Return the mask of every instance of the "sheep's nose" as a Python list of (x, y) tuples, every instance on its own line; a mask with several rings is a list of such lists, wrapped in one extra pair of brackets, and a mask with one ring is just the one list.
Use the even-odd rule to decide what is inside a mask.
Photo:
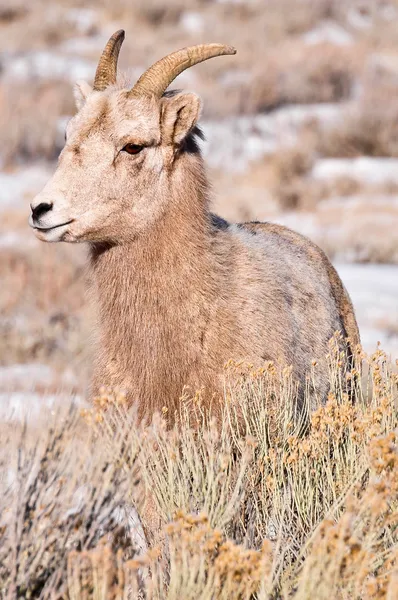
[(32, 218), (34, 221), (38, 220), (45, 214), (51, 210), (54, 204), (50, 203), (43, 202), (34, 207), (31, 205), (32, 214)]

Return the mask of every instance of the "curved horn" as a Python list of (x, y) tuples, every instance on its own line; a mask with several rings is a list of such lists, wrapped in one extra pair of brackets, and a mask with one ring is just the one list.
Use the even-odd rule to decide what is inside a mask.
[(187, 47), (170, 54), (158, 61), (143, 74), (132, 89), (130, 93), (135, 96), (148, 95), (154, 95), (159, 98), (163, 95), (170, 83), (182, 72), (186, 69), (210, 58), (222, 55), (232, 55), (236, 54), (236, 49), (230, 46), (214, 43)]
[(117, 69), (117, 65), (120, 49), (125, 36), (124, 30), (119, 30), (112, 35), (104, 49), (98, 64), (95, 76), (93, 89), (97, 91), (103, 91), (107, 86), (116, 82)]

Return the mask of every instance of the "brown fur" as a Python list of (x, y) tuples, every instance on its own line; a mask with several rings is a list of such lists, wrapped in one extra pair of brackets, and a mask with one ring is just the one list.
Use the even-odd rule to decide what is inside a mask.
[(262, 230), (267, 233), (274, 233), (289, 240), (294, 244), (304, 249), (308, 256), (321, 271), (325, 269), (328, 275), (332, 293), (342, 319), (343, 327), (341, 331), (349, 341), (348, 345), (352, 354), (357, 345), (360, 344), (360, 337), (352, 302), (336, 270), (330, 262), (324, 252), (315, 244), (305, 237), (283, 226), (277, 224), (256, 222), (245, 223), (245, 227), (252, 231)]
[[(92, 394), (96, 394), (102, 385), (126, 389), (131, 403), (137, 403), (142, 418), (165, 406), (176, 410), (184, 387), (206, 389), (208, 399), (214, 393), (222, 395), (224, 365), (229, 359), (247, 360), (256, 365), (272, 360), (279, 365), (292, 365), (302, 395), (305, 380), (312, 358), (323, 363), (330, 339), (337, 329), (350, 337), (352, 345), (359, 342), (359, 335), (351, 302), (336, 272), (322, 251), (303, 237), (283, 227), (265, 223), (231, 225), (210, 213), (207, 181), (203, 161), (192, 133), (199, 117), (200, 101), (195, 95), (177, 93), (158, 100), (152, 98), (130, 99), (125, 91), (115, 86), (101, 92), (92, 92), (80, 86), (77, 91), (80, 111), (68, 126), (68, 139), (55, 175), (33, 204), (53, 203), (53, 208), (31, 223), (40, 239), (47, 241), (84, 241), (89, 243), (93, 278), (92, 291), (97, 313), (96, 342)], [(318, 368), (313, 398), (323, 402), (328, 392), (327, 369)], [(133, 157), (121, 150), (126, 143), (142, 144), (146, 148)]]

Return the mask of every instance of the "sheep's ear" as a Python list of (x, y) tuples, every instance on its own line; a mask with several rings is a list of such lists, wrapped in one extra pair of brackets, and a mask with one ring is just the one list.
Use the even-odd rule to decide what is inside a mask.
[(195, 126), (200, 116), (202, 105), (200, 98), (196, 95), (192, 93), (182, 93), (169, 97), (162, 98), (161, 111), (161, 124), (162, 138), (166, 144), (179, 146), (186, 137)]
[(77, 81), (74, 87), (74, 93), (75, 103), (78, 110), (82, 108), (85, 103), (88, 96), (92, 91), (91, 86), (86, 82), (82, 80)]

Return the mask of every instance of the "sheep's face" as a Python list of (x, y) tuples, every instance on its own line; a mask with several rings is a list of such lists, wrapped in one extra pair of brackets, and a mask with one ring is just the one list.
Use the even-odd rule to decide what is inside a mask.
[(30, 223), (39, 239), (50, 242), (60, 241), (75, 242), (85, 241), (96, 242), (126, 243), (160, 219), (166, 209), (169, 197), (170, 177), (184, 141), (197, 122), (200, 110), (200, 100), (193, 94), (179, 94), (159, 99), (152, 97), (132, 97), (127, 90), (121, 90), (114, 87), (101, 92), (92, 91), (87, 84), (81, 84), (75, 89), (79, 111), (67, 126), (65, 147), (61, 153), (56, 171), (41, 193), (37, 195), (31, 206)]

